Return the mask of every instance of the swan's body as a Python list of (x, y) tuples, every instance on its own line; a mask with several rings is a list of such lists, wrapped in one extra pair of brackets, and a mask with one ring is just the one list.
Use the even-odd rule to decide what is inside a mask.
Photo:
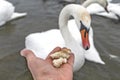
[[(25, 41), (26, 47), (27, 48), (33, 51), (34, 51), (34, 52), (37, 57), (41, 57), (41, 58), (45, 59), (50, 52), (56, 47), (58, 46), (63, 47), (65, 47), (65, 43), (60, 32), (60, 30), (56, 29), (52, 29), (41, 33), (33, 33), (27, 36), (26, 39), (26, 43)], [(57, 36), (57, 40), (53, 40), (56, 39)]]
[(26, 15), (26, 13), (20, 13), (14, 12), (15, 8), (12, 4), (12, 3), (9, 2), (5, 0), (0, 0), (0, 26), (4, 25), (6, 22), (12, 20)]

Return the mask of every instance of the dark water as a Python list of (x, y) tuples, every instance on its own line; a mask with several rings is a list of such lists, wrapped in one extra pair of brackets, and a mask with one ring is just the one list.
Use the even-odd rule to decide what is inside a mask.
[[(26, 63), (24, 58), (19, 55), (20, 50), (24, 48), (24, 40), (27, 35), (33, 32), (39, 32), (44, 31), (55, 28), (59, 28), (55, 26), (57, 26), (58, 18), (59, 13), (63, 6), (59, 3), (57, 2), (61, 0), (8, 0), (11, 1), (16, 7), (16, 11), (23, 12), (25, 11), (29, 13), (28, 14), (26, 17), (16, 20), (9, 22), (5, 25), (0, 28), (0, 80), (32, 80), (31, 74), (30, 73), (26, 66)], [(92, 24), (94, 31), (94, 35), (95, 45), (97, 49), (100, 53), (100, 55), (104, 61), (105, 61), (106, 65), (102, 65), (86, 61), (84, 66), (81, 69), (81, 70), (75, 73), (74, 74), (74, 80), (120, 80), (120, 46), (120, 22), (101, 17), (97, 16), (92, 16)], [(109, 56), (110, 54), (118, 56), (118, 58), (112, 58)], [(119, 0), (115, 0), (114, 2), (120, 2)], [(76, 1), (79, 3), (79, 0)]]

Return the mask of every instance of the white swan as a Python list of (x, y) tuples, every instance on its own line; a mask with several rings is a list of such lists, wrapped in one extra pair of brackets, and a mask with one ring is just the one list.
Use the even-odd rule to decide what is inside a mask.
[(109, 13), (107, 13), (103, 10), (97, 13), (94, 13), (97, 15), (109, 18), (111, 19), (120, 20), (120, 9), (119, 11), (120, 7), (120, 3), (109, 3), (108, 8)]
[[(105, 13), (108, 13), (108, 1), (106, 0), (88, 0), (84, 2), (83, 5), (84, 7), (84, 4), (87, 9), (87, 11), (91, 14), (95, 14), (103, 10), (107, 12)], [(87, 5), (89, 2), (90, 5), (88, 5), (86, 7), (86, 3)], [(91, 5), (90, 3), (92, 3)], [(99, 4), (98, 5), (98, 3), (99, 3)]]
[[(82, 5), (87, 8), (87, 9), (90, 14), (94, 14), (99, 12), (103, 10), (106, 10), (104, 11), (108, 12), (107, 8), (108, 4), (108, 1), (110, 2), (112, 0), (110, 0), (87, 0), (83, 2)], [(75, 0), (63, 0), (70, 3), (72, 2), (75, 2)]]
[[(77, 28), (75, 28), (78, 33), (76, 34), (80, 35), (79, 29), (80, 30), (82, 34), (81, 36), (84, 37), (81, 39), (84, 39), (83, 44), (85, 41), (84, 48), (89, 48), (88, 34), (89, 28), (90, 30), (90, 25), (91, 21), (89, 13), (87, 12), (85, 8), (79, 5), (71, 4), (63, 8), (60, 14), (59, 19), (59, 25), (60, 31), (58, 30), (52, 30), (45, 32), (41, 33), (37, 33), (31, 34), (30, 35), (26, 37), (26, 48), (31, 49), (35, 54), (37, 56), (45, 59), (50, 51), (57, 46), (59, 46), (63, 47), (63, 46), (67, 47), (71, 49), (75, 56), (74, 69), (74, 71), (78, 70), (83, 66), (85, 59), (84, 54), (84, 50), (81, 45), (77, 42), (71, 34), (72, 34), (69, 30), (68, 21), (70, 16), (73, 16), (77, 25), (76, 27), (75, 25), (73, 26)], [(60, 32), (61, 30), (61, 34)]]
[[(41, 33), (35, 33), (31, 34), (27, 37), (26, 38), (26, 47), (30, 49), (35, 51), (36, 53), (36, 55), (40, 53), (44, 53), (47, 54), (54, 48), (58, 45), (62, 47), (65, 45), (59, 30), (49, 30), (49, 31)], [(85, 58), (90, 61), (92, 61), (98, 63), (105, 64), (101, 59), (98, 52), (95, 47), (94, 45), (93, 38), (93, 31), (91, 27), (89, 33), (90, 34), (89, 37), (90, 42), (90, 46), (89, 50), (86, 51), (86, 49), (84, 53), (85, 53)], [(76, 24), (74, 20), (69, 20), (68, 24), (70, 32), (72, 33), (74, 37), (79, 43), (80, 44), (82, 45), (81, 35), (76, 33), (78, 32), (78, 31), (75, 26), (76, 26)], [(57, 37), (57, 40), (55, 40), (56, 38), (56, 36), (49, 36), (52, 35), (56, 35), (60, 37)], [(46, 56), (47, 55), (44, 55), (44, 59)], [(40, 44), (40, 45), (37, 44), (41, 43)]]
[[(102, 9), (104, 8), (99, 5), (95, 3), (90, 5), (90, 6), (87, 7), (88, 12), (91, 14), (95, 14), (101, 16), (102, 16), (113, 19), (119, 20), (120, 18), (120, 9), (119, 11), (120, 7), (120, 3), (114, 3), (110, 2), (113, 0), (107, 0), (108, 4), (107, 8), (108, 10), (108, 12), (105, 11), (105, 9)], [(99, 1), (100, 1), (101, 0), (99, 0)], [(94, 8), (94, 9), (93, 10), (93, 8)]]
[(6, 22), (17, 18), (25, 16), (27, 13), (22, 13), (14, 12), (15, 8), (12, 4), (12, 3), (9, 2), (5, 0), (0, 0), (0, 26), (4, 25)]

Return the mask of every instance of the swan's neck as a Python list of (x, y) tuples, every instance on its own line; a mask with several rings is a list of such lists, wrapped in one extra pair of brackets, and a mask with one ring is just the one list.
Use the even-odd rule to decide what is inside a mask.
[(63, 9), (60, 14), (59, 19), (59, 25), (61, 33), (64, 39), (67, 46), (69, 46), (76, 43), (77, 45), (77, 43), (71, 34), (68, 28), (68, 21), (70, 16), (73, 16), (74, 18), (74, 16), (73, 12), (72, 12), (74, 8), (71, 6), (68, 7)]
[(95, 0), (87, 0), (82, 4), (84, 7), (88, 7), (90, 4), (94, 3), (97, 3), (97, 1)]
[(67, 26), (70, 15), (71, 17), (72, 15), (75, 19), (76, 20), (75, 16), (76, 17), (74, 10), (76, 11), (75, 8), (75, 6), (74, 8), (71, 4), (71, 6), (68, 6), (63, 9), (60, 14), (59, 19), (59, 27), (62, 35), (65, 42), (66, 47), (70, 48), (75, 55), (74, 68), (74, 70), (76, 70), (80, 69), (84, 62), (84, 55), (82, 51), (83, 51), (83, 49), (80, 45), (73, 37), (70, 32), (68, 28), (68, 24)]

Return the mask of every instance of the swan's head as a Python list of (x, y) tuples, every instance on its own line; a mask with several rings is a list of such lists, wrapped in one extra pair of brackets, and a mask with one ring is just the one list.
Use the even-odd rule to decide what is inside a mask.
[[(63, 35), (63, 36), (66, 41), (67, 42), (69, 35), (68, 37), (68, 32), (65, 32), (69, 30), (66, 30), (68, 26), (67, 24), (68, 24), (69, 17), (72, 16), (73, 16), (73, 17), (75, 20), (77, 27), (80, 32), (82, 43), (81, 43), (84, 49), (87, 50), (90, 48), (89, 37), (89, 31), (91, 23), (91, 18), (89, 13), (85, 7), (79, 5), (73, 4), (69, 4), (71, 5), (68, 5), (62, 9), (62, 10), (59, 17), (59, 24), (60, 30)], [(74, 24), (73, 26), (75, 26)], [(70, 42), (69, 40), (68, 42)]]
[(82, 45), (85, 50), (88, 50), (90, 48), (89, 37), (89, 33), (91, 22), (91, 18), (88, 12), (83, 10), (84, 11), (80, 13), (82, 14), (78, 15), (80, 16), (76, 18), (80, 18), (75, 21), (79, 20), (80, 21), (76, 23), (78, 24), (79, 22), (79, 25), (77, 25), (79, 29), (81, 36), (82, 41)]
[(89, 37), (89, 28), (88, 27), (84, 25), (82, 21), (80, 21), (81, 25), (80, 31), (82, 40), (82, 44), (84, 49), (87, 50), (90, 48)]
[(104, 8), (106, 12), (109, 12), (107, 8), (108, 6), (108, 1), (106, 0), (96, 0), (96, 2)]

